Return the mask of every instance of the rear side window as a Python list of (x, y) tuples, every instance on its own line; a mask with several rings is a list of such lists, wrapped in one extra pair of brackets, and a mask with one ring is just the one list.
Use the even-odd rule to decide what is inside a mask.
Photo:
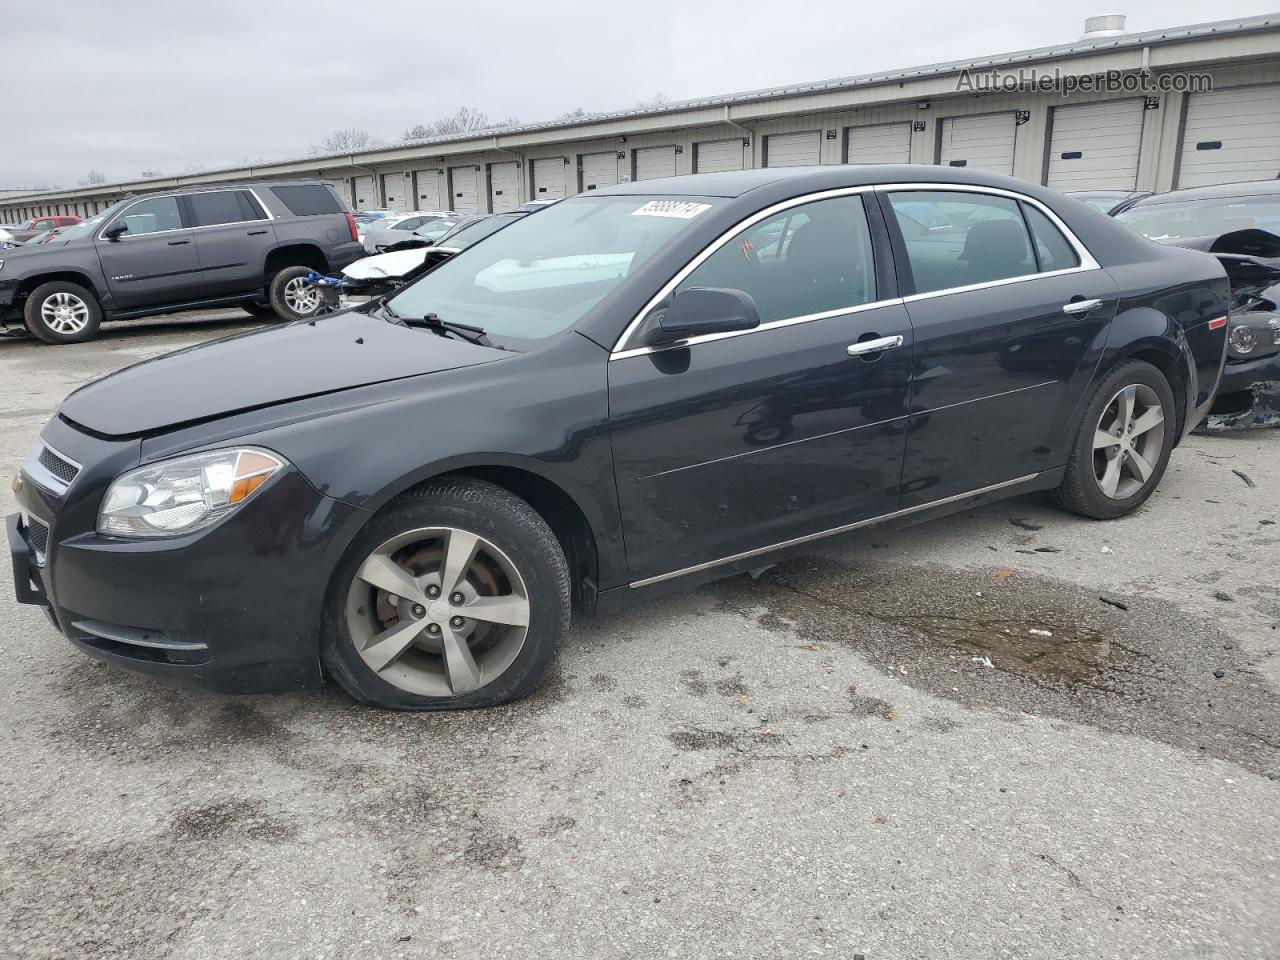
[(762, 323), (849, 308), (876, 300), (876, 292), (871, 239), (861, 196), (854, 195), (826, 199), (790, 208), (753, 225), (729, 240), (680, 283), (675, 292), (694, 287), (730, 288), (744, 291), (754, 299)]
[(327, 187), (321, 184), (281, 186), (270, 188), (275, 195), (294, 216), (312, 216), (345, 212), (333, 192)]
[(1035, 243), (1037, 257), (1042, 272), (1055, 271), (1079, 266), (1080, 261), (1075, 251), (1059, 229), (1041, 211), (1025, 203), (1023, 209)]
[(209, 226), (244, 222), (266, 218), (247, 191), (235, 190), (193, 194), (188, 196), (195, 226)]
[(917, 293), (924, 293), (1034, 274), (1037, 266), (1026, 224), (1015, 200), (998, 196), (965, 192), (935, 191), (905, 191), (889, 193), (889, 200), (902, 234)]

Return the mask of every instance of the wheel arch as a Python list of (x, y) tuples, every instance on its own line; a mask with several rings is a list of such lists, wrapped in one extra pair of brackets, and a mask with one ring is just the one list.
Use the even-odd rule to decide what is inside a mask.
[(264, 266), (264, 276), (267, 281), (278, 271), (289, 266), (306, 266), (318, 272), (325, 273), (329, 270), (328, 260), (323, 251), (318, 245), (311, 243), (288, 243), (274, 248), (268, 252)]
[(1157, 368), (1169, 383), (1174, 395), (1177, 419), (1176, 443), (1181, 437), (1193, 400), (1191, 393), (1195, 388), (1195, 370), (1191, 352), (1181, 326), (1166, 314), (1152, 307), (1144, 306), (1121, 311), (1110, 326), (1105, 353), (1092, 381), (1098, 382), (1120, 363), (1135, 359), (1145, 362)]
[(74, 270), (55, 270), (24, 278), (18, 282), (13, 304), (17, 306), (41, 285), (51, 282), (68, 282), (85, 287), (95, 298), (101, 307), (105, 308), (103, 292), (87, 273)]

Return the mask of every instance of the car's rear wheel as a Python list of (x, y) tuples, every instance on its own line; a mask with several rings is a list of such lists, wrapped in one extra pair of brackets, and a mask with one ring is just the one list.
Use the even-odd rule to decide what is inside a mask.
[(270, 305), (275, 313), (284, 320), (304, 320), (313, 316), (320, 310), (323, 300), (319, 289), (305, 279), (314, 271), (307, 266), (290, 266), (282, 269), (273, 276), (268, 288)]
[(32, 335), (49, 344), (68, 344), (88, 341), (96, 335), (102, 320), (102, 310), (92, 292), (77, 284), (64, 281), (53, 281), (39, 286), (29, 295), (24, 305), (24, 323)]
[(1058, 503), (1070, 511), (1095, 519), (1111, 519), (1131, 513), (1153, 493), (1164, 474), (1176, 436), (1176, 410), (1173, 391), (1164, 375), (1156, 367), (1141, 361), (1127, 361), (1117, 366), (1095, 387), (1077, 435), (1062, 484), (1053, 493)]
[(466, 478), (445, 478), (398, 499), (372, 520), (353, 544), (339, 568), (328, 603), (323, 652), (328, 671), (354, 699), (379, 707), (410, 710), (459, 709), (497, 705), (528, 694), (553, 660), (570, 617), (569, 573), (563, 550), (545, 521), (531, 506), (498, 486)]

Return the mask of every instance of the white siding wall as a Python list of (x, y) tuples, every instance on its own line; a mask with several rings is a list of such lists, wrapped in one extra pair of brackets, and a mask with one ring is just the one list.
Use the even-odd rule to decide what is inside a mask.
[(694, 152), (694, 172), (703, 173), (739, 170), (744, 168), (744, 146), (742, 137), (710, 141), (695, 142), (693, 146)]
[(564, 157), (556, 157), (544, 158), (531, 161), (532, 173), (533, 194), (530, 199), (557, 199), (566, 196), (566, 176), (567, 164)]
[(779, 167), (813, 165), (820, 163), (821, 131), (804, 131), (806, 132), (767, 135), (765, 139), (765, 164), (770, 167)]
[(580, 155), (580, 189), (584, 192), (617, 184), (619, 180), (617, 151), (610, 151)]
[(1053, 111), (1046, 183), (1051, 188), (1061, 191), (1097, 189), (1134, 190), (1136, 185), (1145, 111), (1142, 98), (1054, 107)]
[(633, 176), (635, 180), (641, 180), (664, 177), (674, 176), (676, 172), (676, 146), (659, 146), (636, 149), (633, 156), (634, 165)]
[(1222, 89), (1188, 95), (1177, 182), (1180, 188), (1250, 180), (1274, 179), (1280, 176), (1280, 84)]
[(513, 210), (520, 204), (519, 189), (519, 169), (516, 161), (489, 163), (489, 172), (490, 212), (496, 213)]
[(852, 164), (909, 163), (911, 158), (911, 123), (904, 122), (848, 127), (845, 131), (845, 151), (844, 162)]
[(956, 117), (947, 117), (942, 120), (939, 161), (943, 165), (955, 166), (1007, 175), (1013, 175), (1016, 120), (1013, 112), (988, 115)]
[(468, 164), (449, 168), (449, 176), (451, 192), (449, 208), (459, 213), (470, 214), (480, 212), (480, 182), (479, 171), (476, 165)]

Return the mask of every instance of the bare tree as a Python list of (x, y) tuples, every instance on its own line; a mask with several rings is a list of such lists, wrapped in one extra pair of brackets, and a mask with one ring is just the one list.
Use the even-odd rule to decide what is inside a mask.
[(587, 117), (588, 113), (583, 107), (579, 106), (573, 110), (562, 114), (555, 118), (557, 122), (563, 122), (579, 120)]
[(317, 144), (311, 144), (310, 151), (313, 155), (347, 153), (378, 146), (380, 141), (365, 130), (354, 128), (344, 128), (334, 131), (325, 137)]
[(670, 98), (661, 92), (657, 92), (653, 97), (647, 100), (638, 101), (635, 106), (638, 108), (654, 108), (659, 107), (671, 102)]
[(96, 169), (90, 169), (84, 178), (79, 181), (79, 186), (91, 186), (106, 183), (107, 179), (105, 175)]
[[(183, 172), (184, 175), (190, 175), (201, 174), (207, 169), (204, 165), (193, 163), (189, 163), (184, 167)], [(248, 165), (246, 162), (241, 165)]]
[(419, 140), (434, 137), (459, 135), (481, 130), (499, 129), (516, 125), (521, 121), (514, 117), (496, 121), (492, 120), (483, 111), (463, 106), (452, 115), (438, 119), (426, 125), (418, 124), (406, 130), (402, 136), (403, 140)]

